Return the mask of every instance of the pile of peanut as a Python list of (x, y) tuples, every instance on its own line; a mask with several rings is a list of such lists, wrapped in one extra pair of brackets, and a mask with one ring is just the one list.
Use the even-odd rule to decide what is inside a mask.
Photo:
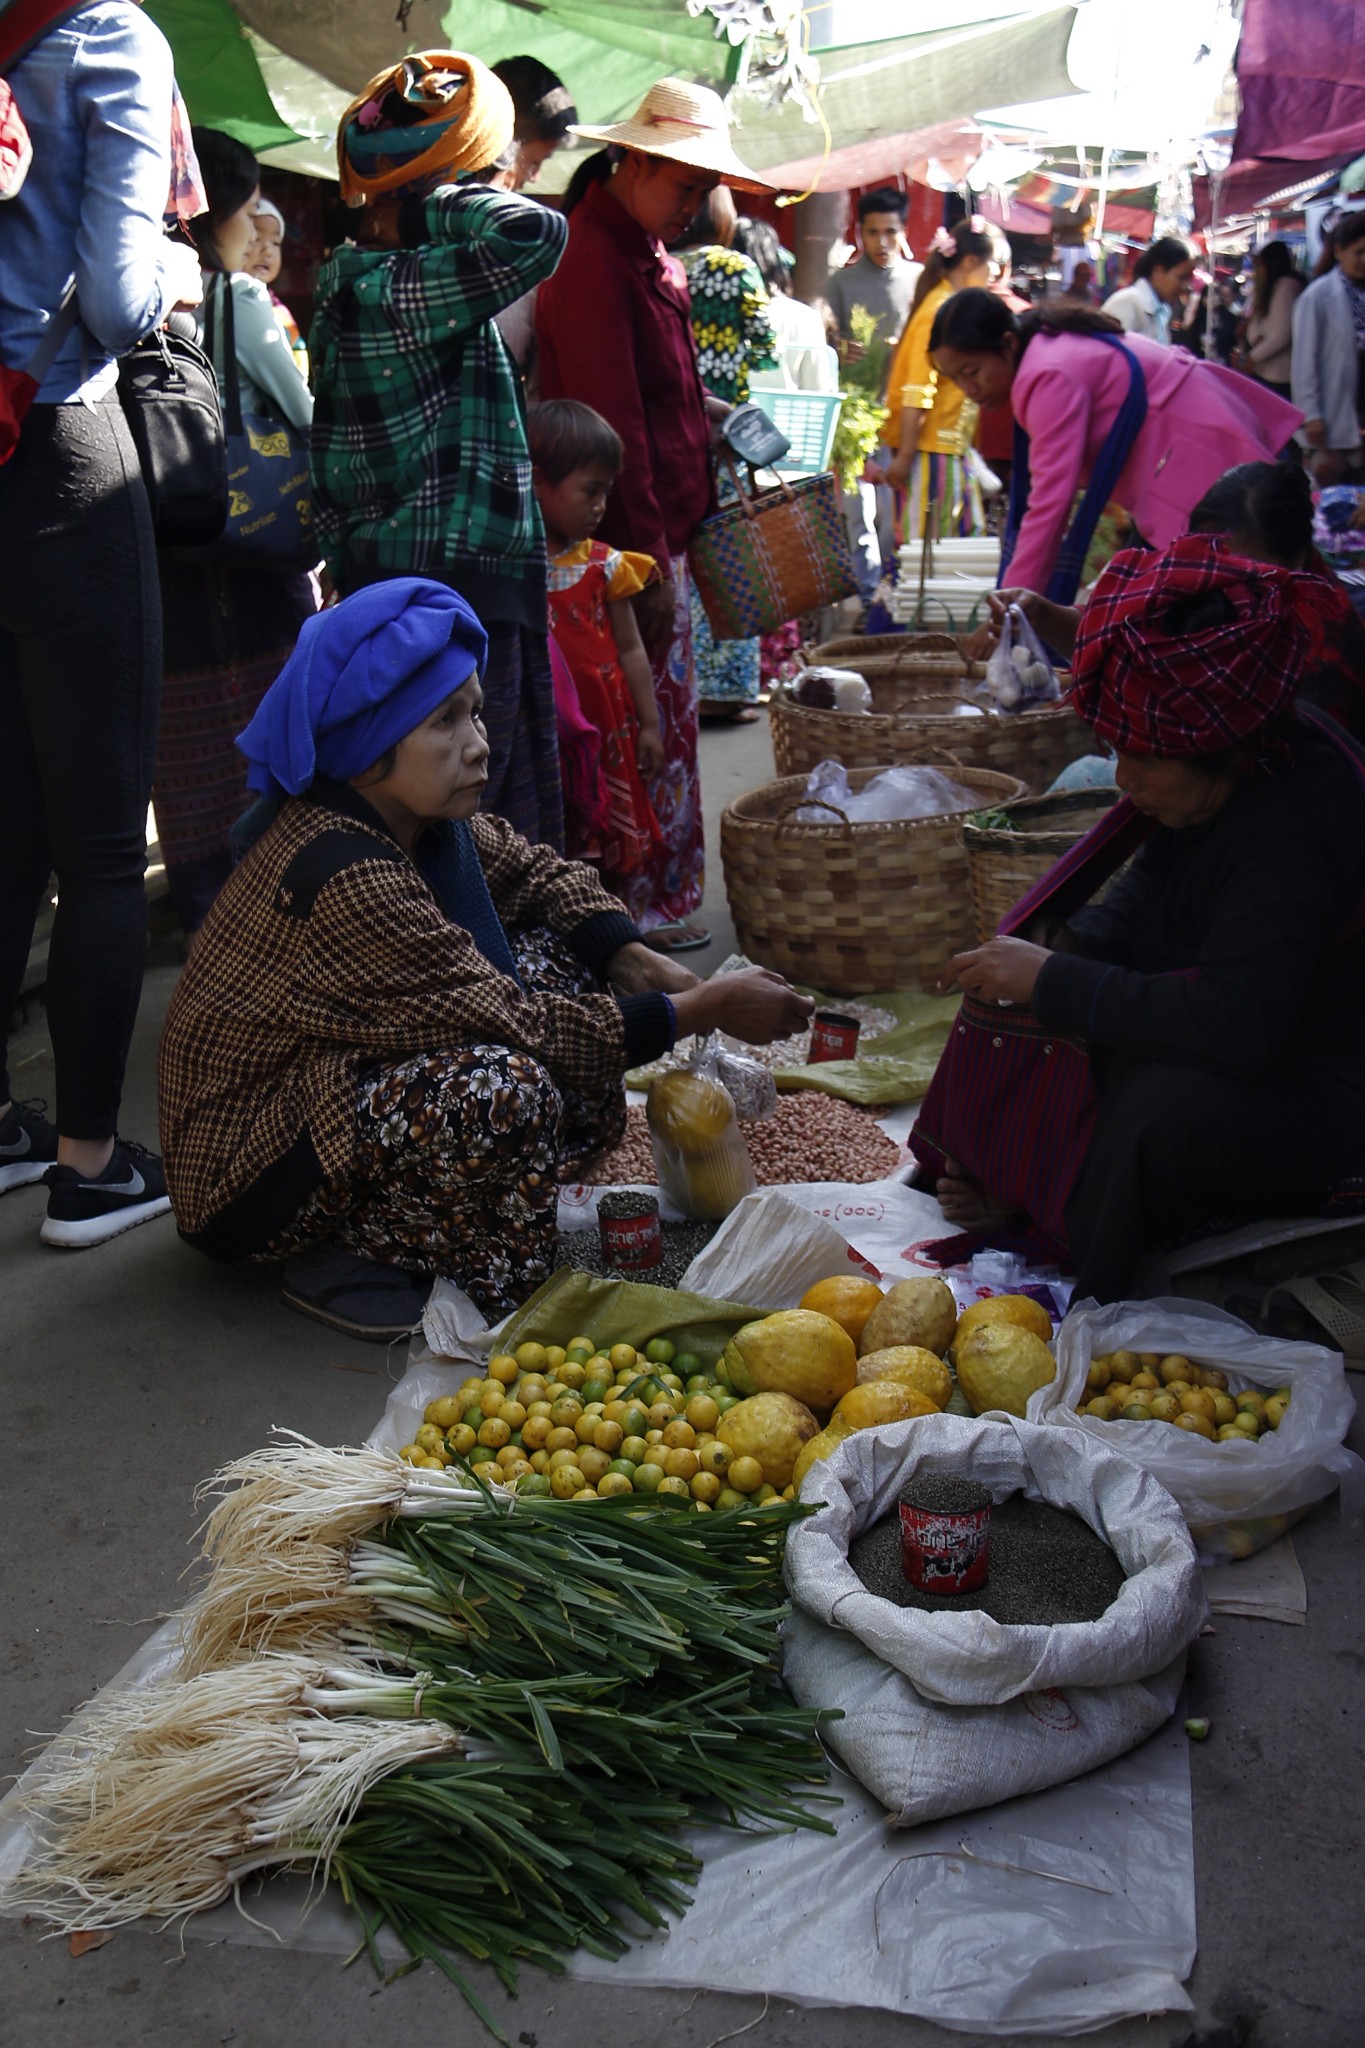
[[(811, 1089), (780, 1096), (777, 1109), (768, 1120), (741, 1126), (757, 1182), (762, 1186), (825, 1181), (869, 1182), (890, 1176), (900, 1159), (899, 1147), (880, 1129), (871, 1113)], [(655, 1184), (656, 1174), (644, 1109), (632, 1106), (627, 1113), (627, 1132), (621, 1145), (594, 1165), (589, 1178), (598, 1186), (628, 1183)]]

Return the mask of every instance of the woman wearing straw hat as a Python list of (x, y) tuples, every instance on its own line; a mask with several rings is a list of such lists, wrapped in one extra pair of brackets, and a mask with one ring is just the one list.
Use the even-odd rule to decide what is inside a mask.
[(532, 489), (520, 383), (494, 318), (550, 274), (562, 253), (567, 228), (560, 214), (486, 181), (512, 159), (515, 108), (506, 86), (478, 59), (450, 51), (415, 54), (373, 80), (342, 118), (338, 138), (341, 196), (362, 212), (356, 243), (340, 246), (321, 270), (311, 342), (316, 396), (311, 473), (319, 532), (334, 580), (346, 592), (398, 575), (425, 575), (447, 583), (474, 607), (490, 634), (484, 710), (491, 752), (485, 804), (533, 842), (564, 845), (557, 737), (546, 625), (546, 567), (543, 529)]
[(537, 312), (542, 397), (579, 399), (604, 415), (621, 438), (626, 458), (599, 533), (610, 545), (653, 554), (663, 574), (654, 619), (647, 620), (665, 747), (665, 766), (651, 793), (665, 842), (651, 870), (638, 878), (629, 908), (663, 951), (705, 945), (706, 935), (685, 922), (701, 902), (704, 856), (697, 760), (697, 692), (689, 618), (688, 544), (713, 505), (711, 422), (730, 408), (706, 392), (698, 374), (685, 273), (664, 247), (687, 227), (705, 196), (721, 182), (743, 192), (771, 189), (733, 154), (724, 104), (715, 92), (670, 77), (652, 86), (634, 117), (609, 127), (577, 127), (574, 133), (606, 144), (601, 177), (573, 213), (564, 261), (539, 294)]

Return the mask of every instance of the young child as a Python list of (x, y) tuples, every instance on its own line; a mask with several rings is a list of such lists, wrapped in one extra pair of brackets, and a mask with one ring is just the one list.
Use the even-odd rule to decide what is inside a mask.
[(300, 374), (306, 381), (308, 376), (308, 358), (306, 345), (294, 316), (273, 288), (282, 268), (285, 222), (282, 214), (272, 201), (258, 195), (250, 214), (255, 236), (247, 252), (244, 269), (266, 286), (276, 318), (288, 341)]
[(650, 557), (618, 553), (593, 538), (622, 462), (622, 445), (614, 429), (592, 407), (561, 399), (529, 408), (528, 433), (535, 490), (546, 529), (549, 562), (549, 621), (552, 638), (572, 672), (584, 715), (600, 736), (602, 791), (606, 799), (606, 827), (595, 829), (578, 805), (566, 802), (566, 832), (570, 854), (596, 861), (608, 886), (630, 903), (632, 878), (641, 874), (662, 840), (646, 783), (658, 776), (665, 756), (651, 670), (629, 599), (658, 574)]

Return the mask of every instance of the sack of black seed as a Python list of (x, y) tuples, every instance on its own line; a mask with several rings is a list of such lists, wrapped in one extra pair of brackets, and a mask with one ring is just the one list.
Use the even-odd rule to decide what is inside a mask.
[[(784, 1630), (784, 1678), (800, 1705), (841, 1711), (825, 1738), (899, 1825), (912, 1826), (1071, 1780), (1135, 1746), (1171, 1716), (1183, 1681), (1186, 1650), (1207, 1617), (1196, 1553), (1178, 1508), (1163, 1488), (1112, 1449), (1013, 1418), (989, 1421), (945, 1415), (855, 1432), (806, 1475), (801, 1497), (821, 1510), (789, 1533), (785, 1571), (795, 1610)], [(939, 1474), (972, 1479), (990, 1494), (992, 1559), (984, 1588), (949, 1595), (917, 1593), (899, 1577), (899, 1506), (913, 1482)]]

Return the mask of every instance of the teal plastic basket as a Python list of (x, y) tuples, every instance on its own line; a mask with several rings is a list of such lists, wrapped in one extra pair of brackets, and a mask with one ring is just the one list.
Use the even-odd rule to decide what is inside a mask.
[(780, 461), (779, 474), (786, 476), (820, 475), (830, 468), (830, 456), (843, 402), (843, 394), (790, 389), (764, 388), (755, 381), (749, 395), (791, 443), (790, 452)]

